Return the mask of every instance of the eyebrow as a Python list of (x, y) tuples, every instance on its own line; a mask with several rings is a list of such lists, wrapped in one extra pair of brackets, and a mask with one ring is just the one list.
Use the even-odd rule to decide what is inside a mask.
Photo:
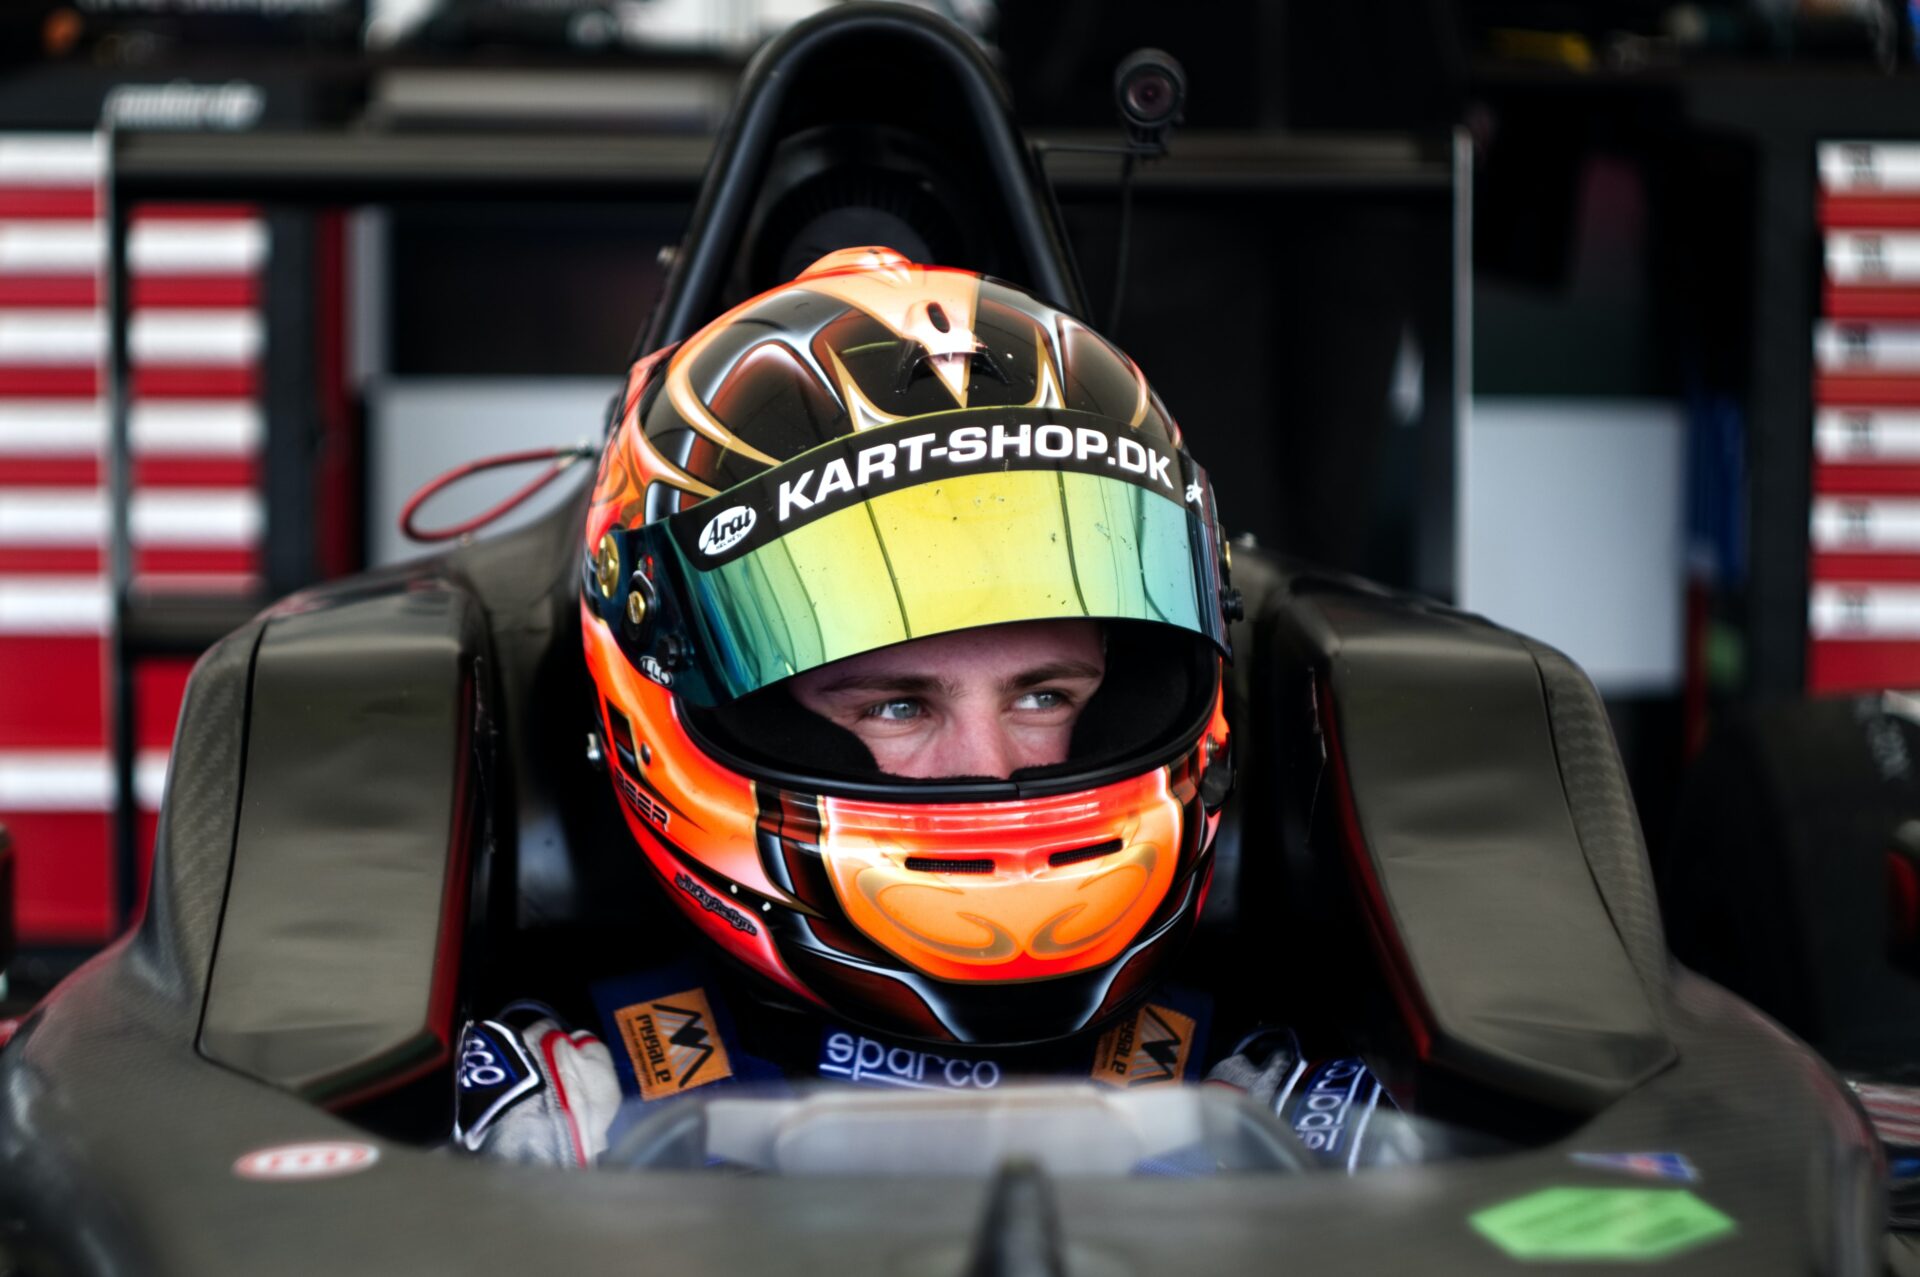
[(1024, 690), (1044, 683), (1062, 680), (1101, 680), (1105, 669), (1092, 663), (1076, 661), (1061, 661), (1040, 666), (1018, 673), (1003, 683), (1003, 690)]
[(826, 683), (817, 690), (823, 695), (833, 695), (852, 692), (900, 694), (922, 694), (935, 691), (950, 693), (955, 689), (949, 681), (929, 675), (899, 674), (852, 674)]
[[(921, 695), (934, 692), (951, 695), (958, 690), (950, 680), (929, 674), (898, 673), (894, 674), (852, 674), (829, 681), (818, 689), (820, 694), (831, 696), (849, 693), (878, 693), (892, 695)], [(1057, 680), (1100, 680), (1105, 673), (1101, 667), (1087, 662), (1061, 660), (1019, 672), (1003, 682), (1002, 691), (1023, 690)]]

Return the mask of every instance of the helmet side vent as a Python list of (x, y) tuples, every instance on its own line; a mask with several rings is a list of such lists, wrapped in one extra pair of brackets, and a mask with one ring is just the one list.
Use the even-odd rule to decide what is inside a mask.
[(1099, 844), (1056, 852), (1049, 856), (1048, 863), (1050, 867), (1061, 867), (1103, 857), (1121, 850), (1123, 846), (1122, 840), (1114, 839)]
[(602, 699), (611, 736), (619, 761), (629, 773), (638, 772), (640, 763), (630, 722), (625, 713)]
[(951, 874), (958, 873), (993, 873), (994, 861), (989, 858), (957, 858), (910, 856), (903, 862), (908, 870), (917, 872)]

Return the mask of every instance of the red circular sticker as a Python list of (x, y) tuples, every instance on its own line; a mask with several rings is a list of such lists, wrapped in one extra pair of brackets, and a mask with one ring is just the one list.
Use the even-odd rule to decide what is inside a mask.
[(237, 1159), (233, 1166), (234, 1173), (243, 1178), (274, 1181), (308, 1180), (350, 1174), (372, 1167), (380, 1157), (378, 1148), (370, 1144), (354, 1141), (320, 1141), (274, 1146), (253, 1151)]

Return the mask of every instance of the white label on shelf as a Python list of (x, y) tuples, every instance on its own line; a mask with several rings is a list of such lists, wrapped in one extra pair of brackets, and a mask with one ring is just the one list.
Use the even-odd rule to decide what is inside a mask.
[(260, 315), (253, 309), (194, 309), (144, 308), (133, 312), (128, 325), (128, 351), (135, 364), (181, 366), (228, 366), (252, 364), (260, 355), (264, 330)]
[(1816, 454), (1821, 460), (1829, 462), (1920, 462), (1920, 410), (1872, 408), (1828, 408), (1818, 409), (1815, 421)]
[[(0, 751), (0, 810), (61, 812), (66, 811), (106, 811), (112, 807), (113, 783), (111, 760), (105, 752), (87, 750), (35, 750), (29, 751)], [(137, 805), (145, 810), (158, 810), (169, 762), (167, 750), (142, 750), (135, 756), (134, 787)]]
[(104, 260), (104, 230), (96, 220), (0, 221), (0, 274), (68, 276), (77, 275), (92, 276), (98, 272)]
[(231, 456), (252, 454), (260, 447), (264, 432), (260, 406), (245, 400), (180, 400), (137, 401), (130, 411), (129, 430), (133, 451), (145, 455), (206, 455)]
[(8, 133), (0, 136), (0, 184), (35, 187), (89, 187), (99, 181), (104, 170), (104, 137), (93, 133)]
[(1854, 231), (1829, 231), (1825, 238), (1825, 267), (1828, 278), (1838, 284), (1878, 285), (1920, 281), (1920, 233), (1902, 232)]
[(159, 275), (244, 274), (258, 269), (267, 255), (266, 225), (256, 218), (189, 220), (159, 219), (136, 221), (128, 233), (128, 258), (130, 269), (137, 273)]
[(1821, 321), (1816, 325), (1814, 342), (1816, 367), (1823, 372), (1920, 372), (1920, 325)]
[(158, 811), (161, 806), (170, 759), (170, 751), (160, 750), (140, 750), (135, 757), (134, 786), (137, 806), (143, 810)]
[(0, 308), (0, 365), (13, 366), (96, 367), (105, 351), (103, 315), (93, 308), (30, 309)]
[(108, 530), (103, 497), (97, 488), (42, 488), (0, 488), (0, 545), (23, 546), (101, 546)]
[(96, 456), (105, 440), (104, 409), (98, 400), (13, 398), (0, 401), (0, 456)]
[[(263, 426), (260, 406), (247, 400), (211, 399), (164, 399), (136, 401), (129, 410), (129, 433), (132, 451), (141, 456), (241, 457), (255, 453), (261, 445)], [(0, 398), (0, 457), (47, 456), (99, 456), (108, 432), (104, 405), (96, 400)]]
[(1873, 142), (1824, 142), (1818, 146), (1818, 165), (1822, 188), (1828, 191), (1850, 193), (1920, 191), (1920, 144)]
[[(137, 219), (128, 232), (128, 265), (133, 273), (159, 276), (248, 274), (260, 268), (267, 254), (266, 225), (257, 218), (194, 219)], [(0, 273), (23, 275), (94, 275), (105, 263), (105, 228), (95, 220), (50, 219), (39, 221), (9, 221), (0, 223)]]
[(0, 809), (44, 811), (103, 811), (110, 807), (112, 788), (111, 768), (105, 755), (96, 751), (62, 750), (38, 750), (30, 752), (0, 751)]
[[(131, 539), (141, 546), (245, 547), (256, 543), (263, 529), (262, 499), (256, 492), (244, 489), (198, 488), (148, 488), (134, 492), (129, 511)], [(0, 545), (65, 546), (102, 546), (108, 529), (105, 495), (98, 489), (0, 487)]]
[(0, 575), (0, 634), (75, 634), (98, 635), (106, 632), (109, 612), (107, 582), (98, 575), (71, 576), (53, 575)]
[(1813, 502), (1810, 521), (1813, 547), (1822, 551), (1901, 552), (1920, 550), (1920, 499), (1896, 498), (1816, 497)]
[(263, 529), (262, 501), (258, 494), (249, 490), (222, 489), (156, 488), (135, 492), (129, 510), (131, 537), (136, 544), (155, 546), (247, 546), (257, 541)]
[(1856, 584), (1815, 583), (1810, 592), (1808, 616), (1811, 636), (1823, 639), (1873, 639), (1920, 638), (1920, 585)]

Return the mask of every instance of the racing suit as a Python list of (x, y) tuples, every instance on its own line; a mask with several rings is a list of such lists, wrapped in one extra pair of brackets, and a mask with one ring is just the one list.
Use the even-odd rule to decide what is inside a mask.
[(1317, 1161), (1343, 1169), (1403, 1159), (1395, 1143), (1403, 1129), (1375, 1115), (1394, 1112), (1393, 1100), (1357, 1057), (1311, 1058), (1289, 1030), (1265, 1028), (1241, 1035), (1226, 1050), (1210, 1055), (1211, 999), (1190, 991), (1166, 987), (1101, 1032), (1050, 1046), (1006, 1049), (943, 1047), (894, 1040), (811, 1016), (771, 1010), (749, 1022), (734, 1020), (732, 993), (700, 966), (683, 964), (597, 984), (592, 993), (606, 1036), (567, 1027), (556, 1013), (537, 1003), (516, 1003), (494, 1018), (469, 1023), (462, 1038), (455, 1135), (458, 1145), (489, 1157), (559, 1166), (591, 1166), (637, 1117), (697, 1088), (747, 1085), (776, 1090), (804, 1078), (909, 1090), (988, 1091), (1014, 1078), (1087, 1081), (1127, 1089), (1203, 1080), (1243, 1091), (1282, 1118)]

